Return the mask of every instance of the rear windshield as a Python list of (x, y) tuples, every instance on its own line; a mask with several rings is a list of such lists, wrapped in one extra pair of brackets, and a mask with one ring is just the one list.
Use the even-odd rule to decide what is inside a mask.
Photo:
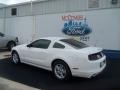
[(72, 39), (62, 39), (59, 41), (61, 41), (75, 48), (80, 49), (87, 47), (89, 46), (85, 44), (76, 40)]

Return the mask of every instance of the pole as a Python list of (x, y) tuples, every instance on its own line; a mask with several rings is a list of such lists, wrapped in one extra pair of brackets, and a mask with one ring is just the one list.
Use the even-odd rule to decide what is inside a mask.
[(3, 27), (3, 31), (4, 29), (3, 33), (5, 34), (6, 32), (5, 28), (6, 30), (6, 8), (4, 8), (4, 14)]
[(34, 40), (35, 36), (35, 16), (33, 14), (33, 1), (31, 0), (31, 10), (32, 22), (32, 42)]

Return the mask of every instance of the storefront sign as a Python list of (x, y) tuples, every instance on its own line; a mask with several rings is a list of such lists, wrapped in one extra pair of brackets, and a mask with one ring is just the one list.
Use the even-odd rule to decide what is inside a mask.
[(81, 15), (74, 16), (70, 15), (66, 16), (62, 16), (62, 20), (64, 21), (64, 26), (62, 32), (67, 35), (74, 36), (82, 36), (90, 34), (92, 31), (91, 29), (86, 22), (86, 17), (85, 17)]

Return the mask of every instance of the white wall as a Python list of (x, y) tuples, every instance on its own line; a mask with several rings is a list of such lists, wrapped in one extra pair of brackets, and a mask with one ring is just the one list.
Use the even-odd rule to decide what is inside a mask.
[(4, 32), (4, 19), (0, 18), (0, 32)]
[[(91, 34), (89, 35), (90, 37), (90, 41), (86, 42), (93, 45), (97, 45), (97, 46), (105, 48), (105, 49), (120, 50), (120, 39), (119, 41), (120, 35), (120, 8), (116, 9), (109, 9), (99, 10), (89, 11), (77, 12), (69, 13), (55, 14), (39, 15), (35, 16), (36, 20), (35, 18), (36, 23), (35, 27), (36, 31), (35, 32), (36, 38), (40, 37), (49, 36), (67, 36), (62, 33), (62, 29), (64, 25), (64, 22), (63, 22), (61, 17), (64, 15), (81, 15), (86, 16), (89, 26), (93, 29)], [(32, 32), (33, 21), (32, 23), (33, 18), (29, 16), (25, 16), (27, 17), (22, 17), (10, 18), (6, 19), (6, 33), (14, 36), (18, 36), (20, 41), (20, 43), (24, 43), (30, 41), (33, 31)]]
[(7, 35), (17, 36), (19, 39), (20, 43), (26, 43), (30, 41), (32, 36), (32, 17), (28, 16), (27, 17), (11, 18), (6, 19), (6, 30), (5, 31)]
[(90, 44), (99, 46), (104, 48), (107, 49), (120, 50), (120, 39), (119, 41), (120, 35), (119, 36), (120, 32), (120, 9), (109, 9), (105, 10), (92, 11), (80, 12), (67, 13), (61, 14), (56, 14), (52, 15), (54, 14), (44, 15), (40, 15), (36, 17), (36, 28), (37, 26), (36, 31), (39, 33), (36, 35), (41, 36), (65, 36), (62, 32), (62, 30), (64, 23), (61, 18), (64, 15), (82, 15), (86, 16), (87, 20), (87, 21), (89, 25), (93, 30), (91, 34), (90, 35), (90, 41), (88, 43)]

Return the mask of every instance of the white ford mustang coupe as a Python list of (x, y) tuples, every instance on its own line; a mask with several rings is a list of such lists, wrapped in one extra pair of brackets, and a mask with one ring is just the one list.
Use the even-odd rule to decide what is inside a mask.
[(11, 53), (12, 55), (12, 60), (14, 64), (24, 63), (38, 67), (48, 70), (52, 71), (56, 78), (60, 80), (66, 80), (70, 79), (71, 76), (75, 76), (89, 78), (94, 77), (104, 70), (104, 69), (106, 66), (106, 56), (102, 53), (102, 49), (100, 48), (95, 47), (91, 47), (81, 42), (77, 41), (73, 39), (68, 38), (50, 37), (46, 38), (42, 38), (33, 42), (29, 44), (20, 45), (15, 47), (14, 46)]

